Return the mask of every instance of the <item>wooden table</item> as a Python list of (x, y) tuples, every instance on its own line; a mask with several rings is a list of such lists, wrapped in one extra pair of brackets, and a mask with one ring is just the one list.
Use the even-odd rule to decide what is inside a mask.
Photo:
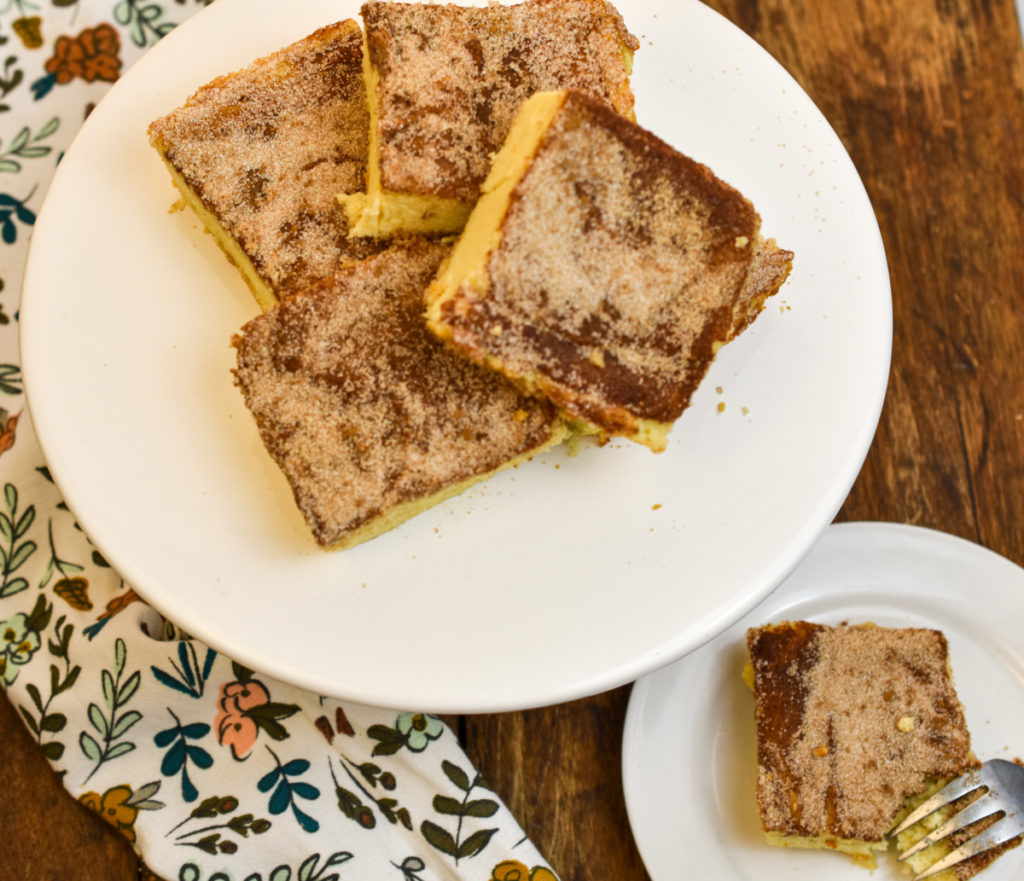
[[(880, 223), (891, 271), (895, 328), (891, 382), (874, 445), (839, 519), (902, 521), (932, 527), (975, 541), (1024, 565), (1024, 55), (1012, 0), (712, 0), (711, 4), (769, 50), (801, 83), (840, 135), (863, 179)], [(566, 881), (639, 881), (647, 876), (630, 834), (621, 789), (619, 757), (628, 686), (594, 697), (534, 711), (451, 719), (470, 755)], [(0, 875), (28, 880), (118, 881), (139, 877), (139, 864), (122, 838), (65, 794), (7, 702), (0, 700), (0, 826), (4, 831)]]

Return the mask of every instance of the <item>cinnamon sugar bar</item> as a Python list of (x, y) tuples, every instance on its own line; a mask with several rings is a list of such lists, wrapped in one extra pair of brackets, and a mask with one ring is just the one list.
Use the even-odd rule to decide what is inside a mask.
[(757, 799), (763, 829), (770, 844), (804, 848), (825, 848), (842, 851), (869, 868), (875, 867), (876, 853), (888, 847), (886, 836), (913, 799), (935, 790), (941, 783), (977, 765), (963, 711), (951, 679), (947, 641), (940, 631), (917, 628), (887, 628), (870, 625), (832, 627), (803, 620), (750, 629), (747, 636), (755, 703), (758, 766)]
[(629, 81), (633, 53), (639, 44), (608, 0), (530, 0), (514, 5), (459, 6), (454, 4), (371, 2), (362, 6), (366, 40), (366, 76), (372, 119), (367, 193), (341, 196), (355, 235), (387, 237), (398, 232), (457, 232), (462, 226), (488, 172), (491, 156), (502, 144), (521, 102), (537, 91), (573, 87), (595, 95), (621, 114), (632, 117), (634, 100)]
[(458, 243), (427, 294), (429, 327), (463, 355), (505, 373), (528, 390), (550, 398), (585, 431), (607, 436), (621, 435), (659, 451), (665, 448), (670, 427), (685, 409), (719, 347), (748, 325), (788, 275), (793, 255), (760, 235), (760, 217), (748, 200), (714, 174), (598, 100), (580, 91), (539, 92), (524, 103)]
[(346, 216), (337, 203), (337, 193), (359, 191), (365, 188), (369, 116), (362, 73), (362, 34), (357, 22), (348, 20), (321, 28), (309, 36), (240, 70), (216, 79), (199, 89), (184, 105), (149, 125), (149, 136), (185, 200), (240, 271), (264, 310), (294, 291), (380, 249), (372, 242), (350, 238)]
[(566, 430), (549, 403), (523, 395), (509, 381), (454, 354), (427, 331), (422, 316), (422, 293), (450, 246), (423, 240), (404, 241), (282, 301), (277, 307), (247, 323), (235, 340), (238, 362), (235, 377), (268, 451), (288, 479), (296, 501), (318, 543), (325, 548), (348, 547), (371, 538), (505, 468), (523, 461), (564, 439)]

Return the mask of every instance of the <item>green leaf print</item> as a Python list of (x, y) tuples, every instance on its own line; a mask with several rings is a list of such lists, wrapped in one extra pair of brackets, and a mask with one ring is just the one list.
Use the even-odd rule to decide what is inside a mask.
[[(38, 686), (33, 683), (26, 685), (25, 691), (32, 703), (32, 707), (18, 706), (19, 711), (47, 759), (55, 763), (64, 755), (65, 745), (52, 737), (67, 728), (67, 718), (64, 713), (51, 710), (54, 700), (73, 687), (81, 671), (80, 665), (71, 665), (69, 647), (75, 626), (66, 622), (65, 616), (60, 616), (53, 625), (53, 634), (46, 642), (48, 651), (57, 663), (51, 663), (49, 669), (49, 694), (45, 700)], [(11, 646), (16, 646), (16, 652), (32, 654), (41, 646), (41, 635), (49, 625), (53, 610), (52, 604), (41, 593), (30, 613), (13, 616), (0, 627), (0, 637), (6, 638), (12, 635), (17, 638), (9, 642), (5, 654), (0, 660), (23, 665), (29, 659), (10, 652)]]
[(0, 512), (0, 583), (0, 599), (12, 596), (26, 589), (28, 585), (27, 579), (13, 574), (23, 566), (37, 549), (36, 543), (30, 539), (25, 538), (35, 518), (35, 507), (30, 505), (23, 512), (19, 510), (19, 496), (16, 487), (9, 483), (4, 486), (4, 500), (5, 510)]
[(83, 730), (79, 737), (80, 748), (93, 767), (84, 780), (83, 785), (106, 763), (135, 750), (135, 742), (121, 739), (143, 716), (136, 710), (122, 711), (138, 690), (141, 679), (140, 671), (135, 671), (126, 677), (127, 648), (123, 640), (118, 637), (115, 642), (113, 670), (102, 669), (100, 677), (105, 712), (97, 703), (89, 703), (87, 711), (88, 720), (95, 734)]
[(463, 839), (464, 823), (468, 818), (486, 818), (496, 814), (500, 806), (496, 800), (485, 798), (472, 799), (471, 794), (479, 788), (487, 789), (478, 772), (471, 778), (467, 772), (451, 761), (443, 760), (441, 769), (447, 779), (463, 793), (462, 799), (442, 794), (435, 795), (432, 804), (434, 811), (441, 815), (458, 817), (454, 833), (431, 820), (424, 820), (420, 826), (421, 835), (436, 849), (454, 858), (456, 864), (461, 859), (475, 856), (484, 850), (498, 828), (488, 828), (476, 830)]
[(54, 133), (58, 129), (60, 121), (58, 117), (53, 117), (37, 132), (33, 135), (29, 127), (25, 126), (21, 128), (8, 147), (4, 149), (0, 140), (0, 172), (17, 173), (23, 169), (20, 160), (45, 157), (52, 152), (52, 147), (39, 143)]

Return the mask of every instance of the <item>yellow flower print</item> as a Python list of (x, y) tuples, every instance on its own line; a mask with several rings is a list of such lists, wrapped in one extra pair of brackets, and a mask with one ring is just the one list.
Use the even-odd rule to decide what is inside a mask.
[(126, 802), (133, 796), (133, 790), (128, 785), (122, 784), (110, 788), (101, 795), (95, 792), (87, 792), (79, 797), (79, 801), (97, 813), (108, 823), (123, 834), (131, 842), (135, 842), (136, 837), (134, 826), (140, 808)]
[(78, 576), (76, 577), (66, 577), (59, 580), (54, 587), (54, 593), (63, 599), (73, 608), (79, 611), (88, 611), (94, 607), (88, 595), (89, 582), (86, 578)]
[(43, 46), (42, 27), (42, 21), (40, 16), (23, 16), (13, 20), (12, 29), (19, 38), (26, 49), (37, 49)]
[(514, 860), (506, 860), (494, 866), (491, 877), (488, 881), (558, 881), (557, 877), (549, 868), (542, 866), (537, 866), (530, 870), (524, 863)]

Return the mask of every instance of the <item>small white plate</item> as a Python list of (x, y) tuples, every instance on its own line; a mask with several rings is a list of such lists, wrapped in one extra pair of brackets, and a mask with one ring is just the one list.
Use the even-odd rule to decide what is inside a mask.
[(724, 19), (694, 0), (630, 0), (619, 5), (640, 43), (633, 79), (640, 121), (744, 191), (763, 215), (763, 231), (797, 253), (793, 275), (754, 326), (722, 351), (661, 456), (628, 442), (586, 449), (573, 460), (561, 449), (504, 474), (358, 548), (327, 555), (314, 545), (232, 382), (230, 337), (258, 310), (243, 282), (189, 212), (168, 212), (177, 197), (165, 169), (145, 138), (148, 122), (176, 107), (198, 86), (333, 21), (358, 15), (359, 0), (306, 0), (283, 7), (277, 0), (220, 0), (179, 27), (132, 67), (93, 112), (59, 166), (35, 228), (21, 306), (23, 365), (30, 411), (52, 473), (80, 522), (113, 565), (150, 603), (190, 632), (247, 665), (322, 693), (378, 705), (441, 711), (492, 711), (560, 702), (633, 680), (708, 640), (763, 598), (798, 562), (838, 510), (866, 455), (883, 401), (891, 344), (889, 277), (877, 224), (857, 173), (835, 134), (803, 91), (761, 48)]
[[(763, 603), (720, 636), (683, 659), (635, 683), (624, 729), (623, 774), (627, 809), (637, 844), (652, 881), (676, 881), (682, 876), (730, 881), (861, 881), (870, 876), (844, 856), (822, 851), (800, 851), (771, 848), (762, 839), (755, 800), (756, 752), (752, 694), (740, 678), (746, 659), (746, 628), (784, 620), (811, 620), (831, 624), (872, 621), (883, 626), (936, 628), (947, 635), (954, 677), (977, 755), (982, 759), (1024, 757), (1024, 569), (975, 544), (923, 528), (891, 524), (857, 523), (830, 527), (794, 573)], [(984, 873), (985, 881), (1020, 879), (1024, 870), (1024, 847), (1003, 856)], [(893, 858), (884, 858), (871, 879), (889, 881), (907, 877)]]

